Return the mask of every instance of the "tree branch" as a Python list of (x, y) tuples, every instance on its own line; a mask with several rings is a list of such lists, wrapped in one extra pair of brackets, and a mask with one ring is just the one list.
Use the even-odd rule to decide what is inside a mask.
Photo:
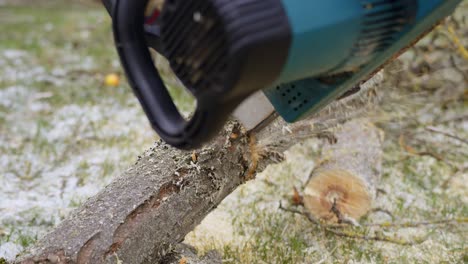
[[(163, 261), (195, 226), (227, 196), (240, 185), (252, 178), (269, 164), (282, 160), (282, 153), (301, 139), (323, 133), (328, 128), (352, 117), (352, 115), (331, 120), (315, 122), (320, 115), (290, 126), (279, 118), (267, 127), (252, 136), (246, 133), (239, 123), (232, 121), (228, 123), (218, 137), (205, 147), (193, 153), (175, 149), (160, 141), (142, 155), (138, 162), (99, 193), (91, 198), (19, 259), (15, 263), (157, 263)], [(330, 113), (336, 112), (331, 110), (346, 106), (362, 111), (368, 108), (377, 97), (358, 94), (332, 104), (327, 108)], [(373, 82), (361, 91), (376, 88), (378, 82)], [(286, 127), (295, 133), (284, 133)]]

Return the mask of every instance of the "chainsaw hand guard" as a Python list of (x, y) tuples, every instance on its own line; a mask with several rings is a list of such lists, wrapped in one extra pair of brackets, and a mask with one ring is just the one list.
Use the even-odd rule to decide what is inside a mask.
[(208, 139), (221, 128), (233, 107), (218, 107), (212, 103), (207, 107), (202, 108), (200, 102), (193, 116), (188, 121), (183, 118), (176, 107), (151, 58), (146, 37), (143, 14), (148, 0), (143, 0), (121, 1), (116, 1), (113, 10), (114, 23), (113, 23), (116, 46), (129, 81), (135, 93), (148, 117), (151, 124), (162, 139), (174, 146), (185, 149), (197, 147)]
[[(183, 0), (169, 1), (165, 4), (157, 23), (145, 23), (144, 14), (149, 0), (108, 0), (107, 6), (112, 14), (115, 43), (128, 80), (148, 117), (152, 126), (163, 140), (177, 148), (190, 149), (196, 148), (216, 135), (235, 108), (252, 93), (270, 85), (278, 76), (286, 59), (290, 40), (290, 31), (286, 15), (282, 8), (280, 0), (254, 0), (258, 7), (246, 5), (234, 5), (229, 1), (217, 1), (207, 0), (187, 1)], [(148, 47), (152, 48), (168, 59), (174, 72), (188, 90), (193, 94), (197, 101), (197, 107), (192, 117), (188, 120), (184, 119), (177, 109), (153, 62)], [(239, 11), (245, 15), (237, 18)], [(261, 13), (266, 11), (266, 16)]]

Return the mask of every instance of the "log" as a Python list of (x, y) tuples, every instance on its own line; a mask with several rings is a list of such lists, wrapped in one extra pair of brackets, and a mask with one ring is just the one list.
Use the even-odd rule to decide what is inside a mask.
[(221, 264), (223, 263), (221, 254), (218, 252), (213, 250), (209, 251), (203, 256), (199, 257), (196, 249), (189, 245), (182, 243), (177, 245), (171, 254), (169, 254), (163, 259), (159, 262), (166, 264)]
[[(271, 124), (255, 134), (247, 134), (240, 124), (234, 121), (228, 122), (218, 137), (201, 149), (194, 152), (188, 152), (175, 149), (160, 141), (142, 155), (134, 165), (95, 196), (88, 200), (50, 233), (17, 259), (16, 263), (147, 263), (163, 263), (169, 255), (172, 255), (187, 234), (197, 225), (228, 195), (240, 185), (253, 178), (269, 164), (281, 161), (283, 152), (304, 138), (308, 138), (322, 134), (333, 124), (344, 122), (354, 116), (349, 115), (332, 121), (328, 120), (326, 124), (314, 121), (314, 117), (289, 126), (280, 117)], [(373, 93), (363, 93), (353, 96), (342, 102), (335, 102), (328, 106), (327, 110), (339, 109), (344, 106), (362, 111), (371, 110), (380, 98)], [(378, 75), (365, 85), (363, 91), (369, 91), (377, 88), (382, 76)]]
[[(190, 231), (229, 194), (241, 184), (254, 177), (257, 171), (265, 168), (267, 164), (282, 160), (278, 153), (295, 143), (293, 137), (282, 140), (282, 145), (274, 145), (274, 151), (270, 152), (266, 144), (260, 151), (258, 143), (287, 124), (279, 118), (274, 124), (254, 136), (242, 132), (241, 124), (233, 121), (229, 123), (219, 137), (198, 152), (188, 152), (175, 149), (161, 141), (157, 142), (155, 146), (140, 156), (138, 162), (99, 193), (87, 201), (76, 211), (50, 233), (43, 238), (22, 257), (16, 263), (121, 263), (157, 263), (165, 259)], [(310, 127), (310, 134), (314, 133)]]
[(383, 132), (366, 119), (356, 119), (346, 123), (335, 131), (336, 143), (325, 144), (322, 150), (321, 158), (309, 177), (304, 189), (304, 207), (315, 217), (329, 223), (339, 223), (347, 221), (354, 224), (361, 217), (369, 212), (376, 194), (376, 190), (381, 174)]
[(157, 263), (165, 257), (204, 217), (208, 213), (218, 205), (224, 197), (245, 181), (246, 173), (250, 166), (248, 137), (242, 134), (240, 124), (231, 121), (219, 137), (206, 147), (195, 153), (182, 151), (172, 148), (161, 141), (139, 158), (137, 163), (98, 194), (89, 200), (51, 233), (41, 240), (30, 250), (29, 255), (18, 261), (21, 263), (119, 263)]

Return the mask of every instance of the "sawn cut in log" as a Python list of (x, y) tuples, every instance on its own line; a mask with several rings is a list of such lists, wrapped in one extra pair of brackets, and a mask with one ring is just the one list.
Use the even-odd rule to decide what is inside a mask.
[(357, 119), (348, 122), (336, 130), (335, 135), (337, 142), (333, 144), (326, 144), (322, 149), (322, 156), (316, 167), (312, 172), (304, 190), (304, 205), (309, 212), (317, 218), (331, 223), (345, 220), (356, 221), (370, 210), (376, 193), (376, 187), (381, 175), (383, 132), (366, 119)]
[[(50, 233), (43, 238), (25, 254), (16, 263), (117, 263), (161, 263), (196, 225), (200, 223), (222, 200), (240, 185), (262, 171), (268, 164), (282, 160), (282, 153), (301, 139), (312, 137), (324, 132), (330, 127), (368, 111), (376, 105), (379, 99), (374, 90), (382, 81), (382, 74), (378, 74), (362, 86), (362, 92), (332, 104), (320, 114), (307, 120), (290, 125), (279, 119), (254, 135), (245, 134), (239, 123), (232, 121), (227, 124), (220, 135), (208, 145), (194, 153), (175, 149), (161, 141), (139, 158), (138, 162), (99, 193), (87, 201)], [(335, 115), (343, 108), (347, 110), (348, 115)]]

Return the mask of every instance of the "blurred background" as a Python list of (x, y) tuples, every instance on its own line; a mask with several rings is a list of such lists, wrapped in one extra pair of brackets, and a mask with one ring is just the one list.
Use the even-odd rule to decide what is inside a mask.
[[(455, 14), (385, 70), (385, 82), (378, 91), (383, 101), (376, 111), (365, 114), (384, 130), (386, 135), (384, 169), (382, 186), (383, 194), (376, 205), (389, 211), (396, 221), (420, 221), (457, 218), (464, 220), (454, 224), (382, 230), (386, 234), (421, 240), (416, 246), (407, 246), (329, 236), (300, 217), (278, 210), (278, 200), (289, 200), (292, 189), (304, 183), (319, 151), (314, 138), (288, 151), (286, 163), (273, 166), (255, 180), (243, 186), (227, 199), (187, 240), (202, 251), (218, 249), (227, 263), (307, 263), (336, 261), (341, 262), (386, 262), (467, 263), (468, 171), (468, 1), (464, 1)], [(74, 209), (127, 168), (157, 139), (124, 77), (113, 44), (110, 19), (98, 0), (0, 0), (0, 259), (10, 260), (56, 225)], [(188, 114), (194, 102), (171, 80), (173, 95), (182, 111)], [(365, 221), (389, 220), (387, 214), (370, 215)]]

